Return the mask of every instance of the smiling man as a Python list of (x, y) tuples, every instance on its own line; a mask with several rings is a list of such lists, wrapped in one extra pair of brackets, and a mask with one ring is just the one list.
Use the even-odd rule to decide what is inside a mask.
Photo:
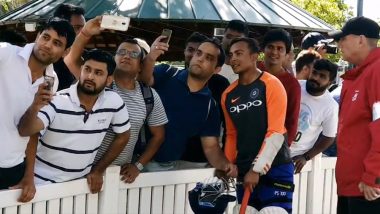
[(264, 59), (266, 71), (275, 76), (279, 79), (285, 88), (288, 102), (287, 103), (285, 126), (287, 130), (287, 135), (288, 143), (289, 145), (294, 141), (297, 130), (298, 119), (300, 106), (300, 86), (297, 80), (288, 72), (283, 68), (283, 63), (286, 58), (286, 54), (291, 51), (292, 40), (290, 34), (286, 31), (282, 29), (275, 29), (267, 32), (264, 36), (262, 46), (264, 53)]
[[(115, 63), (111, 55), (103, 51), (95, 49), (89, 52), (82, 67), (79, 82), (60, 92), (52, 98), (50, 92), (43, 87), (39, 87), (35, 100), (21, 119), (19, 126), (19, 135), (26, 136), (37, 133), (42, 130), (40, 140), (40, 145), (37, 151), (35, 171), (35, 178), (36, 184), (42, 184), (68, 181), (86, 176), (92, 193), (100, 192), (103, 181), (103, 173), (108, 166), (120, 153), (128, 141), (130, 124), (128, 112), (122, 99), (117, 93), (105, 88), (112, 80), (112, 74), (115, 68)], [(117, 134), (108, 150), (97, 164), (93, 164), (96, 153), (110, 125), (113, 131)]]

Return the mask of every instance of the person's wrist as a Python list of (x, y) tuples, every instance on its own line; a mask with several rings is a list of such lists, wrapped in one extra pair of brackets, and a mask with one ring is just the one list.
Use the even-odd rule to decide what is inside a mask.
[(302, 155), (305, 160), (308, 161), (311, 159), (309, 155), (305, 153), (305, 154)]
[(137, 161), (137, 162), (134, 163), (134, 164), (139, 171), (142, 171), (144, 169), (144, 165), (141, 163)]
[(81, 35), (87, 39), (90, 39), (91, 38), (91, 34), (83, 28), (80, 32)]

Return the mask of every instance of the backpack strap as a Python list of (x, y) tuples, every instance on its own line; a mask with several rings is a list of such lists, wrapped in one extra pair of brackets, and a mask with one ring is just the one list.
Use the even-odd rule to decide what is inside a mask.
[(154, 105), (154, 100), (153, 93), (151, 87), (148, 86), (141, 82), (139, 82), (140, 88), (142, 93), (146, 108), (146, 117), (145, 122), (146, 122), (153, 109)]

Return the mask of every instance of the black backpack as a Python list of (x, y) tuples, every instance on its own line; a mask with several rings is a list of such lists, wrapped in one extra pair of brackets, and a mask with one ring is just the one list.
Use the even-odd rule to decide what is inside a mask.
[(140, 130), (139, 137), (136, 143), (134, 150), (134, 156), (137, 157), (141, 155), (145, 150), (148, 142), (151, 137), (151, 133), (150, 133), (148, 124), (147, 123), (148, 118), (150, 115), (153, 109), (154, 105), (154, 99), (153, 95), (152, 88), (141, 82), (139, 82), (140, 87), (143, 97), (146, 108), (146, 117), (144, 121), (144, 123)]

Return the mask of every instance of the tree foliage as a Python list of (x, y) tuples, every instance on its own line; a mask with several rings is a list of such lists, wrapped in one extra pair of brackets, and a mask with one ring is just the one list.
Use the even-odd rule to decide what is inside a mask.
[(27, 3), (32, 0), (0, 0), (0, 15), (6, 13), (15, 9)]
[(338, 29), (340, 29), (347, 19), (353, 16), (352, 8), (345, 4), (343, 0), (290, 0), (294, 3), (305, 10), (329, 24)]

